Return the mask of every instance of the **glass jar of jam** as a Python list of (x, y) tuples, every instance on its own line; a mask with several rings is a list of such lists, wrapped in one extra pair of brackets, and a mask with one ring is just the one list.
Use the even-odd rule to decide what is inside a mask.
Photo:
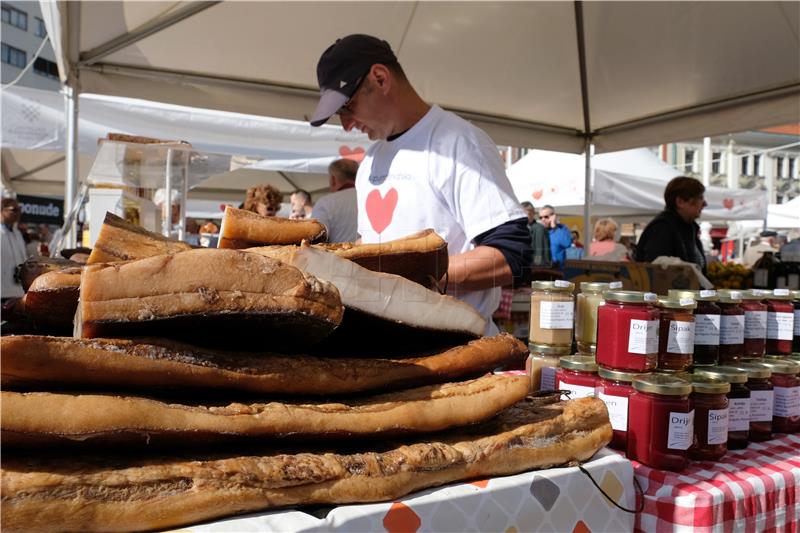
[(771, 370), (760, 363), (743, 363), (736, 366), (748, 372), (747, 386), (750, 391), (750, 423), (748, 439), (754, 442), (766, 441), (772, 439), (772, 427), (774, 396), (771, 380)]
[(719, 291), (719, 296), (718, 305), (721, 311), (720, 332), (719, 364), (735, 363), (741, 359), (744, 341), (744, 311), (740, 305), (742, 301), (740, 291)]
[(692, 383), (671, 376), (659, 374), (637, 375), (632, 382), (634, 391), (629, 398), (629, 412), (634, 415), (629, 417), (626, 454), (629, 459), (635, 460), (653, 468), (678, 471), (684, 469), (688, 464), (687, 451), (693, 442), (694, 428), (694, 412), (691, 408), (689, 396), (692, 390)]
[(576, 310), (575, 335), (578, 351), (582, 354), (587, 355), (595, 353), (597, 336), (597, 311), (599, 306), (603, 304), (603, 292), (609, 290), (611, 284), (600, 282), (580, 282), (580, 288), (581, 292), (576, 296)]
[(719, 356), (720, 332), (720, 318), (721, 312), (719, 306), (714, 303), (720, 300), (716, 290), (708, 290), (692, 291), (669, 289), (669, 297), (673, 299), (688, 298), (694, 298), (698, 304), (694, 312), (695, 322), (695, 330), (694, 347), (692, 359), (695, 366), (717, 365)]
[(574, 317), (574, 300), (573, 296), (574, 284), (563, 280), (554, 281), (536, 281), (532, 283), (530, 329), (529, 334), (531, 343), (548, 345), (567, 346), (571, 347), (573, 339)]
[(555, 378), (559, 365), (560, 358), (570, 354), (571, 347), (541, 345), (530, 343), (529, 346), (530, 354), (526, 368), (528, 375), (531, 376), (531, 391), (536, 392), (542, 390), (557, 390)]
[(728, 428), (728, 400), (727, 395), (730, 391), (730, 384), (725, 381), (699, 375), (693, 377), (691, 401), (695, 413), (693, 445), (689, 449), (689, 458), (694, 460), (713, 461), (721, 459), (727, 452)]
[(598, 308), (598, 326), (596, 360), (599, 365), (615, 370), (641, 372), (652, 370), (658, 365), (659, 311), (654, 305), (657, 301), (657, 296), (652, 293), (645, 293), (634, 291), (611, 290), (604, 293), (605, 304)]
[(759, 289), (755, 289), (742, 292), (742, 301), (741, 306), (744, 311), (745, 320), (744, 333), (743, 358), (760, 358), (765, 355), (767, 326), (767, 305), (764, 301), (766, 292)]
[(781, 361), (766, 359), (760, 364), (770, 369), (772, 373), (771, 378), (774, 395), (772, 427), (774, 433), (796, 433), (800, 428), (800, 380), (797, 375), (800, 371), (800, 365), (789, 361)]
[(794, 290), (792, 293), (792, 299), (794, 312), (793, 331), (792, 353), (800, 356), (800, 290)]
[(678, 372), (687, 371), (692, 364), (692, 356), (694, 348), (694, 317), (691, 312), (698, 306), (692, 297), (677, 299), (658, 299), (660, 314), (658, 369)]
[(791, 301), (792, 296), (788, 289), (775, 289), (772, 294), (767, 296), (767, 330), (766, 351), (771, 354), (788, 355), (792, 353), (792, 343), (794, 324), (794, 307)]
[(723, 380), (730, 384), (730, 391), (727, 395), (729, 408), (728, 415), (728, 449), (743, 449), (747, 447), (748, 442), (750, 419), (750, 391), (747, 387), (748, 373), (745, 369), (726, 366), (718, 367), (699, 367), (694, 370), (694, 375)]
[(574, 355), (570, 356), (561, 357), (559, 363), (560, 367), (556, 373), (556, 389), (570, 391), (570, 399), (574, 399), (586, 397), (594, 397), (596, 393), (596, 389), (598, 382), (597, 366), (593, 358), (589, 356)]
[(599, 379), (597, 390), (597, 396), (606, 404), (613, 431), (613, 435), (610, 447), (620, 450), (626, 450), (627, 444), (628, 418), (628, 399), (633, 391), (631, 383), (636, 374), (606, 369), (601, 367), (598, 371)]

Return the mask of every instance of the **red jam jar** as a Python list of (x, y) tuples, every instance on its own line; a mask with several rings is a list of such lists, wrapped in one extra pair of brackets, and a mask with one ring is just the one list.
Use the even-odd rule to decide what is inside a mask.
[(613, 431), (613, 435), (610, 447), (620, 450), (626, 450), (627, 446), (628, 416), (628, 399), (633, 392), (631, 383), (636, 374), (606, 369), (601, 367), (598, 371), (599, 379), (597, 390), (597, 397), (605, 403), (608, 410)]
[(773, 416), (773, 432), (791, 434), (800, 431), (800, 379), (798, 375), (800, 371), (800, 365), (788, 360), (766, 359), (761, 364), (772, 370), (771, 381), (774, 393)]
[(652, 293), (644, 293), (636, 291), (611, 290), (604, 293), (605, 303), (598, 308), (598, 325), (596, 359), (598, 365), (615, 370), (639, 372), (645, 372), (656, 368), (658, 359), (659, 310), (653, 305), (657, 302), (657, 296)]
[(695, 366), (717, 365), (719, 357), (720, 331), (720, 318), (721, 312), (719, 306), (714, 303), (720, 300), (716, 290), (706, 290), (694, 291), (670, 289), (669, 294), (670, 299), (693, 298), (697, 301), (697, 306), (694, 312), (695, 326), (694, 346), (692, 359)]
[(794, 290), (792, 293), (794, 313), (793, 339), (792, 348), (793, 354), (800, 356), (800, 290)]
[(791, 301), (792, 298), (791, 293), (788, 289), (775, 289), (772, 294), (767, 296), (767, 333), (766, 350), (768, 354), (787, 355), (792, 354), (792, 342), (794, 326), (794, 307)]
[(574, 399), (586, 397), (595, 397), (598, 382), (597, 365), (592, 356), (581, 356), (578, 355), (561, 357), (559, 363), (560, 367), (556, 373), (556, 389), (570, 391), (570, 399)]
[(743, 449), (747, 447), (748, 443), (750, 420), (750, 391), (747, 387), (748, 373), (746, 369), (726, 366), (718, 367), (702, 367), (694, 369), (694, 375), (716, 379), (720, 379), (730, 384), (730, 391), (727, 395), (728, 401), (728, 449)]
[(740, 305), (742, 301), (740, 291), (720, 291), (718, 305), (721, 311), (720, 332), (719, 363), (721, 364), (736, 363), (741, 359), (744, 342), (744, 311)]
[(678, 299), (658, 299), (660, 313), (658, 369), (677, 372), (687, 371), (692, 365), (692, 356), (694, 348), (694, 317), (691, 312), (698, 306), (694, 299), (690, 297)]
[(710, 378), (701, 375), (693, 376), (691, 401), (695, 414), (693, 443), (688, 453), (691, 460), (714, 461), (721, 459), (727, 452), (729, 402), (727, 396), (731, 388), (730, 384), (723, 380)]
[(634, 391), (629, 398), (629, 415), (627, 449), (626, 454), (628, 458), (654, 468), (677, 471), (684, 469), (688, 465), (687, 452), (693, 441), (694, 430), (693, 426), (694, 412), (691, 408), (689, 396), (692, 390), (692, 383), (664, 374), (646, 374), (636, 376), (632, 382)]
[(747, 386), (750, 391), (750, 423), (748, 439), (752, 442), (760, 442), (772, 439), (772, 424), (774, 399), (773, 386), (771, 380), (771, 369), (760, 363), (742, 363), (737, 366), (748, 372)]
[(742, 301), (741, 306), (744, 311), (745, 321), (744, 332), (743, 358), (761, 358), (765, 355), (766, 345), (767, 323), (767, 305), (764, 301), (766, 292), (758, 289), (742, 292)]

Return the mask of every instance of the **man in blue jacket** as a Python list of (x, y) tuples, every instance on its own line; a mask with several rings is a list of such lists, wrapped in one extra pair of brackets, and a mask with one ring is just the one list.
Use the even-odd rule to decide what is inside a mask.
[(565, 256), (565, 251), (572, 246), (572, 236), (570, 230), (564, 225), (558, 222), (557, 216), (552, 205), (545, 205), (540, 210), (540, 219), (543, 225), (548, 229), (551, 251), (551, 259), (554, 267), (560, 268), (564, 266)]

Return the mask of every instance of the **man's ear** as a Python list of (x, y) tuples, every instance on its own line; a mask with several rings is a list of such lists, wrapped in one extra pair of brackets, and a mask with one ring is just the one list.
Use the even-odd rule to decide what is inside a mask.
[(392, 86), (393, 78), (390, 71), (385, 65), (380, 64), (376, 64), (372, 66), (371, 72), (375, 80), (376, 85), (381, 92), (385, 95)]

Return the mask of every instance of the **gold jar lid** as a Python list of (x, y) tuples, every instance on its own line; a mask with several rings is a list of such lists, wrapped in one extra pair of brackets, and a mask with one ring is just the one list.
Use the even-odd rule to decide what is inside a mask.
[(747, 371), (748, 375), (748, 378), (759, 378), (757, 379), (771, 378), (772, 370), (766, 366), (762, 365), (759, 363), (749, 363), (739, 363), (736, 367)]
[(566, 369), (588, 372), (597, 372), (598, 368), (596, 363), (594, 357), (588, 356), (573, 355), (571, 356), (560, 357), (559, 366)]
[(622, 290), (610, 290), (603, 293), (604, 299), (607, 301), (613, 301), (623, 303), (644, 303), (655, 304), (658, 300), (656, 293), (651, 293), (638, 291)]
[(662, 395), (679, 396), (689, 395), (692, 391), (692, 384), (688, 381), (675, 377), (671, 375), (651, 373), (652, 374), (641, 374), (636, 376), (632, 381), (633, 388), (639, 391), (644, 392)]
[(532, 353), (546, 355), (557, 355), (559, 356), (570, 355), (571, 351), (571, 346), (554, 346), (542, 344), (533, 343), (529, 343), (528, 346), (530, 352)]
[(741, 303), (742, 299), (742, 291), (734, 290), (718, 290), (719, 298), (718, 302), (728, 304), (737, 304)]
[(766, 360), (758, 363), (770, 369), (772, 373), (787, 374), (791, 374), (795, 375), (800, 373), (800, 364), (789, 360), (765, 359)]
[(696, 309), (697, 305), (696, 301), (691, 297), (686, 298), (675, 299), (665, 298), (658, 298), (658, 306), (665, 309), (676, 309), (690, 311)]
[(691, 290), (669, 289), (668, 296), (671, 299), (692, 298), (698, 301), (714, 302), (719, 300), (719, 296), (716, 290)]
[(631, 381), (640, 374), (635, 373), (613, 370), (600, 367), (598, 369), (598, 373), (601, 378), (617, 381), (628, 382), (633, 382)]
[(531, 285), (533, 290), (563, 291), (566, 292), (572, 292), (575, 287), (573, 283), (563, 280), (557, 280), (553, 281), (534, 281)]
[(800, 290), (793, 290), (792, 293), (792, 299), (798, 301), (800, 301)]
[(610, 289), (610, 283), (606, 282), (580, 282), (580, 288), (581, 292), (599, 292), (606, 291)]
[(767, 293), (765, 298), (771, 300), (793, 300), (792, 292), (788, 289), (775, 289), (772, 291), (764, 291)]
[(725, 380), (729, 383), (746, 383), (748, 379), (748, 373), (745, 369), (729, 366), (710, 366), (708, 367), (695, 367), (694, 372), (694, 376), (706, 376), (712, 378)]
[(767, 291), (759, 289), (751, 289), (749, 290), (741, 291), (742, 300), (754, 300), (758, 301), (765, 300), (770, 295), (771, 291)]
[(698, 376), (693, 376), (692, 385), (693, 392), (704, 394), (725, 394), (729, 392), (731, 387), (729, 382), (721, 379), (715, 379), (700, 375)]

